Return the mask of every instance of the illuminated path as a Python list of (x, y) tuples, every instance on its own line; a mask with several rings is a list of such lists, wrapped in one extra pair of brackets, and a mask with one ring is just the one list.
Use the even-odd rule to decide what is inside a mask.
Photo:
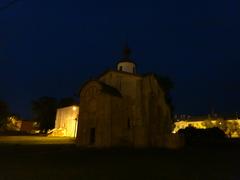
[(15, 144), (28, 145), (32, 144), (36, 145), (47, 144), (74, 144), (74, 138), (64, 137), (53, 137), (35, 136), (0, 136), (0, 144)]

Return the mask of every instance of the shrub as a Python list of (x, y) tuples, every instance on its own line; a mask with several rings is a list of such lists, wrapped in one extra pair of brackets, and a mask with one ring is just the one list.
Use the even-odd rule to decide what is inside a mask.
[(216, 127), (212, 128), (202, 129), (197, 129), (193, 127), (187, 127), (187, 128), (179, 130), (178, 133), (180, 136), (184, 137), (187, 144), (197, 143), (208, 142), (208, 143), (210, 142), (212, 143), (221, 141), (225, 139), (226, 137), (225, 132), (220, 129)]

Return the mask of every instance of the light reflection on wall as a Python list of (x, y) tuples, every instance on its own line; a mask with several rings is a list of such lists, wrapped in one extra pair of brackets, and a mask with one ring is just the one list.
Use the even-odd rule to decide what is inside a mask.
[(79, 111), (79, 107), (77, 106), (68, 106), (70, 107), (59, 108), (57, 111), (57, 113), (55, 123), (55, 128), (52, 132), (51, 135), (54, 136), (63, 136), (72, 137), (76, 137), (77, 129), (78, 117)]

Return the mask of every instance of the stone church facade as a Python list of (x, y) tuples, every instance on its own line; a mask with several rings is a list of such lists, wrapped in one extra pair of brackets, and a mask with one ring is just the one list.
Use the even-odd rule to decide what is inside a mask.
[(170, 108), (166, 101), (164, 92), (156, 77), (152, 74), (144, 75), (137, 74), (136, 69), (136, 65), (129, 57), (129, 53), (126, 53), (125, 58), (121, 59), (117, 64), (117, 69), (107, 71), (97, 78), (98, 79), (88, 81), (81, 89), (80, 94), (80, 107), (79, 116), (77, 137), (76, 139), (80, 146), (107, 147), (121, 146), (142, 147), (162, 147), (166, 142), (167, 137), (171, 130), (171, 125), (172, 125)]

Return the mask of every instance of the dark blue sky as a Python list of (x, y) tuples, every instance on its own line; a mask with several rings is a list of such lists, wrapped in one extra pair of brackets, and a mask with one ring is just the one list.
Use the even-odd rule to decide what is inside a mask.
[[(236, 0), (205, 0), (197, 1), (187, 0), (147, 1), (135, 0), (110, 1), (89, 0), (85, 1), (77, 0), (19, 0), (15, 3), (0, 11), (0, 98), (8, 102), (12, 110), (27, 118), (31, 117), (31, 101), (41, 96), (51, 96), (59, 98), (73, 95), (79, 88), (83, 82), (109, 68), (115, 68), (115, 64), (121, 56), (122, 48), (127, 35), (129, 44), (133, 51), (132, 56), (138, 65), (140, 73), (151, 72), (167, 75), (173, 79), (176, 89), (172, 92), (176, 113), (207, 114), (213, 106), (217, 112), (228, 113), (239, 111), (240, 89), (240, 78), (239, 74), (240, 60), (240, 2)], [(4, 7), (10, 0), (0, 0), (0, 7)]]

